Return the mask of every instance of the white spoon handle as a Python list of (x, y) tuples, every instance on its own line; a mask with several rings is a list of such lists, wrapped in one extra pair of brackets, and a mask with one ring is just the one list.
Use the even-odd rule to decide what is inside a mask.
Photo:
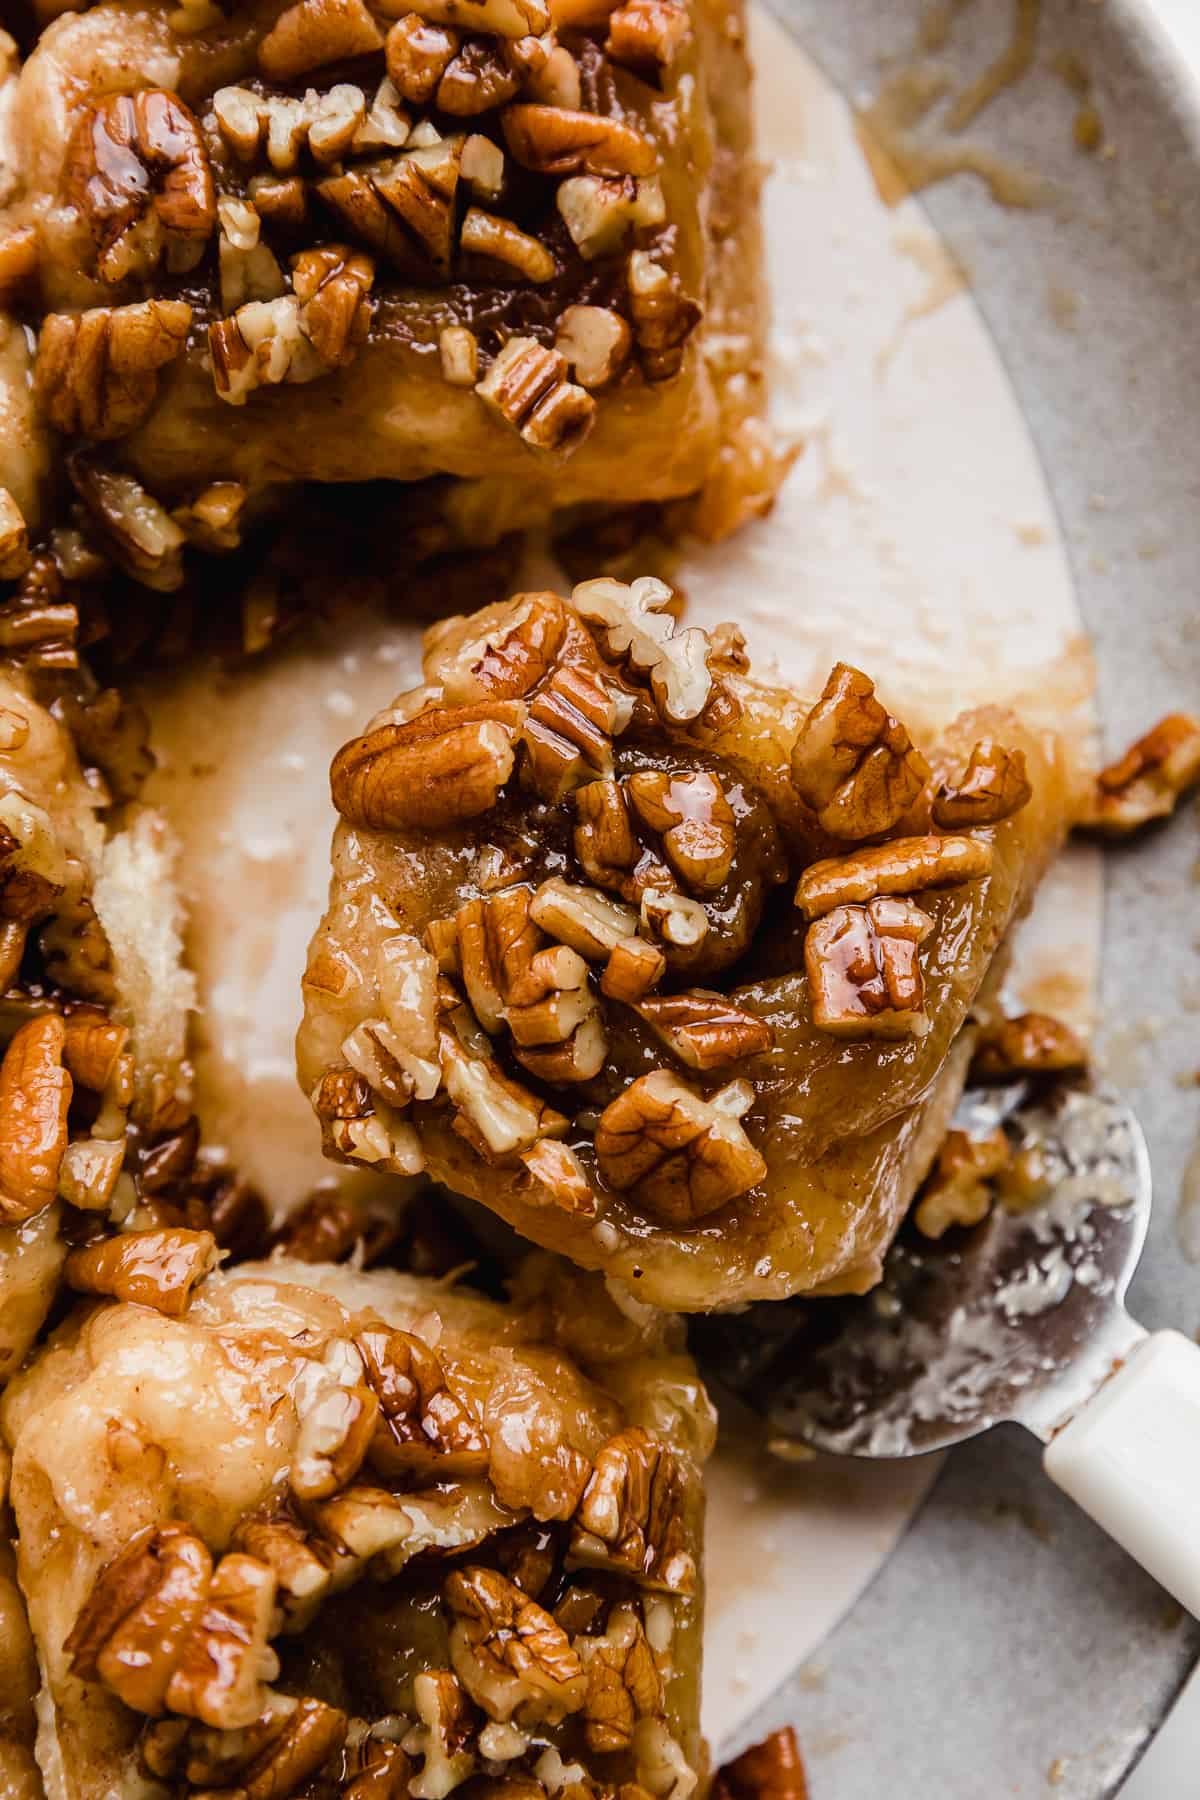
[(1193, 1614), (1200, 1617), (1200, 1346), (1175, 1331), (1163, 1331), (1142, 1340), (1123, 1365), (1050, 1441), (1043, 1462), (1049, 1477)]

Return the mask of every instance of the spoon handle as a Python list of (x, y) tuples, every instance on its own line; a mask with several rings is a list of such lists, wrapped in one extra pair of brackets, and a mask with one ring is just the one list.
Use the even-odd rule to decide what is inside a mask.
[(1197, 1529), (1197, 1498), (1200, 1493), (1200, 1345), (1174, 1331), (1162, 1331), (1144, 1339), (1122, 1365), (1051, 1440), (1044, 1455), (1044, 1468), (1052, 1480), (1194, 1615), (1200, 1616), (1200, 1533)]

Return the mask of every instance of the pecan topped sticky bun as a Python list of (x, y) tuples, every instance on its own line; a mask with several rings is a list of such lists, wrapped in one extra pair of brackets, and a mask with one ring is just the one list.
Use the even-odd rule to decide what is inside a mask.
[[(45, 30), (14, 83), (10, 177), (0, 187), (0, 297), (37, 336), (31, 396), (37, 427), (64, 439), (85, 528), (128, 576), (160, 591), (180, 587), (189, 553), (225, 554), (288, 483), (428, 481), (427, 505), (406, 555), (415, 561), (430, 545), (486, 543), (556, 513), (694, 498), (689, 523), (711, 538), (768, 509), (784, 468), (763, 421), (763, 294), (747, 64), (739, 8), (706, 0), (258, 0), (218, 8), (204, 0), (101, 0)], [(0, 506), (0, 574), (8, 514)]]
[(681, 627), (661, 582), (584, 581), (570, 598), (529, 592), (427, 632), (422, 686), (402, 696), (334, 758), (331, 789), (338, 813), (330, 907), (310, 951), (298, 1061), (331, 1157), (434, 1178), (485, 1203), (535, 1240), (632, 1283), (648, 1301), (685, 1310), (821, 1287), (867, 1285), (941, 1138), (971, 1048), (961, 1030), (1004, 936), (1065, 830), (1069, 786), (1058, 745), (996, 709), (967, 716), (924, 751), (859, 672), (839, 664), (815, 706), (752, 680), (739, 632)]
[(21, 1578), (44, 1674), (40, 1711), (66, 1797), (122, 1791), (154, 1796), (440, 1800), (469, 1780), (472, 1793), (626, 1795), (690, 1795), (704, 1769), (699, 1727), (701, 1465), (712, 1443), (712, 1414), (674, 1322), (648, 1312), (636, 1323), (614, 1306), (600, 1282), (535, 1256), (517, 1276), (514, 1301), (503, 1306), (409, 1276), (276, 1261), (209, 1276), (182, 1320), (120, 1302), (79, 1310), (7, 1393), (0, 1422), (11, 1449)]

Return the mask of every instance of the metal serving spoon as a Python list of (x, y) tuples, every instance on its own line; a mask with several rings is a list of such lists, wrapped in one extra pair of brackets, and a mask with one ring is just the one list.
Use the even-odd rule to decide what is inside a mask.
[(949, 1447), (1004, 1421), (1019, 1421), (1044, 1442), (1046, 1473), (1192, 1612), (1200, 1615), (1200, 1346), (1174, 1331), (1149, 1334), (1127, 1314), (1123, 1300), (1146, 1239), (1152, 1193), (1148, 1154), (1137, 1119), (1106, 1089), (1069, 1087), (1037, 1099), (1026, 1084), (968, 1093), (954, 1122), (965, 1130), (1004, 1126), (1018, 1147), (1037, 1146), (1050, 1184), (1046, 1200), (1033, 1212), (1014, 1216), (997, 1207), (981, 1226), (932, 1244), (907, 1228), (888, 1255), (883, 1284), (863, 1299), (768, 1303), (696, 1326), (696, 1346), (705, 1367), (761, 1416), (779, 1449), (797, 1441), (818, 1450), (868, 1458), (904, 1458)]

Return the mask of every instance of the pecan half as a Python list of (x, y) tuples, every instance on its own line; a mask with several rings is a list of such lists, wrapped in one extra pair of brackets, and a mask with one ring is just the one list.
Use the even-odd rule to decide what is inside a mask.
[(702, 319), (703, 311), (699, 304), (684, 294), (678, 275), (665, 269), (646, 251), (634, 250), (628, 260), (627, 283), (634, 340), (643, 374), (649, 382), (660, 382), (674, 377), (682, 366), (687, 341)]
[(165, 1695), (166, 1708), (217, 1727), (234, 1729), (254, 1723), (261, 1713), (265, 1696), (264, 1680), (277, 1672), (278, 1662), (269, 1648), (275, 1589), (274, 1573), (251, 1557), (235, 1551), (222, 1556), (213, 1573), (197, 1619), (182, 1640)]
[(490, 412), (515, 430), (531, 449), (568, 455), (582, 443), (595, 422), (596, 402), (583, 388), (566, 380), (567, 366), (564, 356), (530, 337), (514, 336), (508, 340), (475, 390)]
[(454, 246), (455, 198), (461, 173), (463, 138), (454, 137), (408, 147), (389, 160), (357, 165), (317, 183), (318, 197), (334, 210), (350, 231), (386, 256), (403, 273), (428, 281), (431, 275), (448, 279)]
[(459, 236), (460, 249), (503, 265), (514, 276), (538, 284), (551, 280), (557, 272), (555, 259), (540, 240), (520, 230), (510, 221), (484, 211), (477, 207), (470, 207), (464, 217)]
[(982, 739), (973, 746), (964, 772), (958, 779), (941, 781), (932, 801), (931, 812), (934, 823), (943, 829), (956, 830), (997, 824), (1013, 816), (1027, 805), (1032, 796), (1024, 754), (1021, 750), (1011, 751), (992, 739)]
[(579, 787), (575, 793), (576, 823), (573, 834), (573, 845), (577, 859), (589, 880), (632, 901), (636, 896), (632, 875), (642, 853), (642, 847), (633, 829), (624, 788), (615, 780), (605, 779)]
[(710, 773), (703, 770), (677, 776), (657, 771), (640, 771), (629, 776), (626, 786), (632, 806), (646, 827), (661, 837), (663, 850), (673, 871), (691, 891), (706, 895), (722, 887), (730, 875), (736, 846), (734, 815), (719, 781)]
[(813, 1023), (818, 1029), (845, 1038), (924, 1036), (930, 1028), (924, 1010), (924, 984), (918, 948), (933, 929), (933, 919), (907, 899), (879, 898), (865, 906), (843, 905), (811, 925), (805, 939), (805, 965), (810, 991)]
[(713, 683), (707, 666), (708, 636), (696, 626), (681, 631), (666, 609), (674, 596), (669, 586), (651, 577), (641, 577), (629, 585), (604, 577), (576, 585), (571, 598), (581, 617), (599, 632), (607, 656), (648, 677), (656, 705), (664, 719), (673, 724), (687, 724), (700, 716), (709, 700)]
[(520, 75), (507, 64), (497, 48), (487, 40), (473, 39), (462, 45), (447, 66), (438, 84), (436, 98), (438, 107), (449, 114), (462, 117), (474, 116), (501, 106), (514, 98), (520, 85)]
[(1117, 761), (1102, 771), (1080, 823), (1110, 835), (1127, 835), (1153, 821), (1170, 816), (1183, 794), (1200, 780), (1200, 718), (1186, 714), (1173, 714), (1163, 719)]
[(54, 1199), (68, 1135), (68, 1112), (74, 1086), (63, 1064), (65, 1028), (60, 1015), (46, 1014), (28, 1021), (16, 1032), (0, 1064), (0, 1221), (17, 1224), (41, 1211)]
[(692, 1594), (697, 1574), (694, 1558), (688, 1548), (684, 1512), (687, 1477), (678, 1455), (639, 1426), (619, 1433), (605, 1444), (596, 1457), (594, 1469), (576, 1513), (569, 1550), (569, 1565), (609, 1570), (632, 1576), (643, 1585), (675, 1593)]
[(530, 592), (490, 605), (471, 615), (459, 615), (434, 623), (424, 635), (423, 670), (427, 682), (440, 685), (449, 704), (458, 706), (479, 700), (523, 698), (549, 673), (563, 640), (567, 622), (562, 602), (552, 592)]
[(414, 1477), (438, 1481), (484, 1473), (488, 1460), (488, 1441), (479, 1423), (451, 1387), (438, 1357), (421, 1339), (403, 1331), (381, 1328), (362, 1331), (354, 1341), (364, 1363), (365, 1379), (380, 1403), (368, 1454), (373, 1465), (388, 1479)]
[(917, 798), (930, 774), (929, 764), (913, 744), (907, 730), (876, 700), (874, 684), (861, 672), (841, 662), (834, 667), (819, 700), (803, 726), (792, 753), (792, 781), (802, 799), (814, 810), (820, 827), (836, 838), (853, 839), (877, 836), (891, 829)]
[(317, 67), (377, 52), (385, 41), (362, 0), (299, 0), (284, 10), (257, 46), (260, 71), (270, 80), (285, 84)]
[(1005, 1079), (1018, 1074), (1075, 1073), (1086, 1069), (1090, 1060), (1087, 1046), (1070, 1027), (1049, 1015), (1036, 1012), (1028, 1012), (987, 1027), (980, 1032), (971, 1066), (972, 1078)]
[(997, 1195), (988, 1181), (1002, 1171), (1012, 1160), (1012, 1148), (1002, 1128), (997, 1128), (979, 1137), (957, 1130), (948, 1133), (914, 1211), (914, 1220), (919, 1231), (928, 1238), (939, 1239), (952, 1227), (973, 1227), (986, 1217)]
[(587, 1682), (578, 1656), (554, 1618), (497, 1570), (474, 1566), (454, 1570), (446, 1584), (443, 1595), (451, 1617), (451, 1661), (456, 1674), (473, 1700), (494, 1720), (516, 1719), (519, 1723), (556, 1722), (583, 1707)]
[(632, 1603), (625, 1602), (612, 1608), (603, 1635), (579, 1639), (579, 1653), (588, 1679), (583, 1714), (586, 1741), (590, 1750), (603, 1755), (629, 1749), (638, 1718), (662, 1716), (664, 1701), (663, 1684), (638, 1614)]
[(632, 127), (607, 116), (539, 104), (521, 103), (508, 106), (502, 115), (502, 126), (509, 151), (523, 167), (547, 175), (570, 175), (580, 172), (604, 176), (652, 176), (657, 168), (657, 154), (653, 144)]
[(595, 1131), (595, 1149), (601, 1173), (611, 1187), (631, 1194), (635, 1201), (660, 1220), (677, 1225), (689, 1225), (754, 1187), (766, 1174), (766, 1163), (746, 1135), (738, 1120), (753, 1103), (753, 1090), (748, 1083), (735, 1083), (706, 1100), (665, 1069), (638, 1078), (604, 1109)]
[(388, 32), (385, 49), (387, 71), (401, 97), (414, 106), (422, 106), (431, 101), (446, 70), (455, 56), (461, 41), (457, 33), (423, 19), (418, 12), (410, 12), (394, 24)]
[(83, 1681), (103, 1681), (129, 1708), (152, 1716), (164, 1711), (167, 1693), (188, 1636), (197, 1627), (212, 1582), (213, 1560), (202, 1539), (185, 1523), (175, 1522), (141, 1532), (101, 1573), (63, 1646), (73, 1673)]
[(610, 776), (613, 765), (613, 738), (628, 728), (633, 712), (633, 699), (599, 674), (582, 666), (558, 667), (530, 701), (523, 739), (530, 779), (540, 798), (553, 803), (583, 783), (590, 783), (597, 776)]
[(134, 430), (152, 409), (158, 392), (159, 371), (183, 353), (192, 319), (192, 307), (185, 302), (153, 300), (116, 308), (96, 308), (77, 314), (48, 314), (40, 328), (34, 376), (35, 398), (51, 424), (63, 434), (101, 440), (117, 438)]
[(988, 840), (963, 836), (897, 838), (881, 846), (814, 863), (803, 873), (796, 891), (796, 904), (809, 920), (817, 919), (839, 907), (862, 904), (879, 896), (902, 895), (945, 888), (981, 879), (991, 872), (993, 848)]
[(160, 89), (145, 89), (134, 94), (112, 93), (83, 112), (67, 150), (64, 173), (68, 194), (85, 215), (97, 251), (99, 275), (110, 284), (152, 274), (164, 259), (172, 273), (190, 270), (199, 260), (216, 224), (216, 202), (212, 174), (199, 123), (177, 95)]
[(331, 770), (332, 800), (338, 812), (354, 826), (375, 830), (439, 830), (478, 817), (493, 806), (513, 770), (515, 737), (524, 713), (519, 702), (503, 701), (453, 709), (436, 708), (400, 725), (385, 724), (346, 745), (335, 758)]
[(211, 1232), (180, 1229), (154, 1229), (123, 1233), (72, 1251), (65, 1262), (64, 1277), (68, 1285), (79, 1292), (111, 1296), (122, 1301), (146, 1305), (168, 1316), (179, 1316), (186, 1310), (195, 1287), (218, 1263), (217, 1243)]
[(329, 245), (305, 251), (292, 258), (293, 288), (302, 306), (301, 327), (326, 368), (336, 369), (348, 366), (367, 337), (374, 311), (369, 296), (376, 273), (371, 257), (342, 245)]
[(661, 1040), (686, 1066), (703, 1073), (767, 1051), (775, 1044), (771, 1026), (717, 992), (695, 989), (673, 995), (648, 998), (633, 1008)]

